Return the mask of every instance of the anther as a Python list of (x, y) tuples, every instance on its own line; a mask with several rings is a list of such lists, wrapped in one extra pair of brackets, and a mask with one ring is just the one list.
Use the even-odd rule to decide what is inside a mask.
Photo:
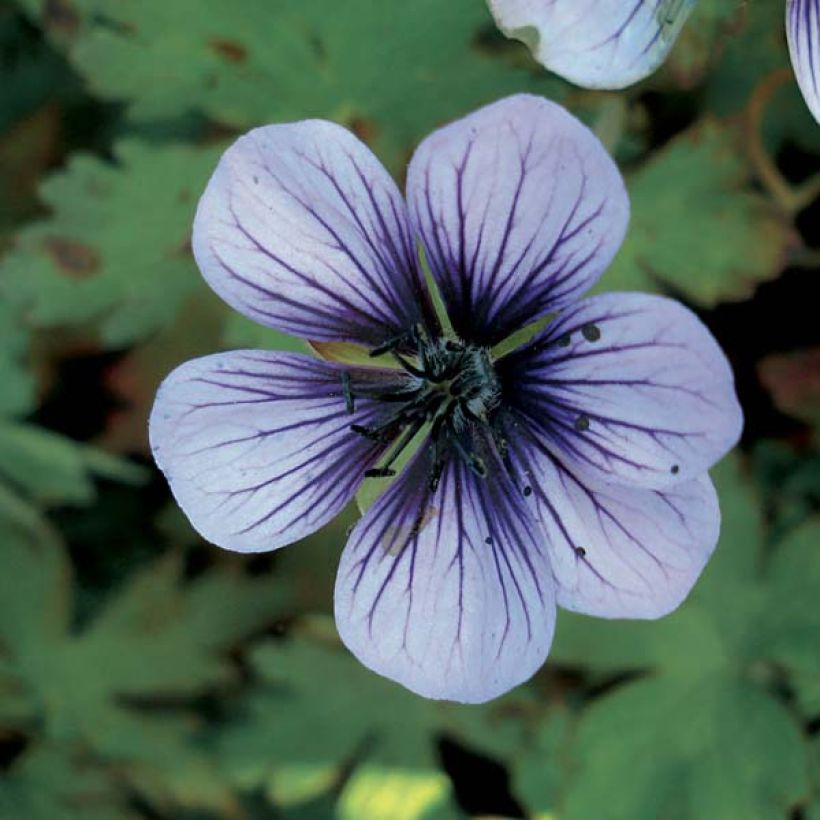
[(485, 541), (485, 544), (490, 545), (491, 545), (493, 544), (493, 540), (492, 536), (487, 536), (484, 541)]
[(586, 556), (586, 549), (580, 546), (576, 546), (575, 548), (574, 546), (574, 551), (577, 557), (582, 558)]
[(341, 377), (342, 388), (347, 414), (353, 414), (355, 410), (354, 399), (351, 384), (350, 374), (343, 370), (340, 375)]
[(367, 354), (371, 357), (376, 357), (392, 351), (396, 350), (407, 342), (408, 333), (403, 333), (389, 339), (382, 344), (369, 350)]
[(601, 332), (598, 326), (589, 322), (583, 326), (581, 330), (582, 334), (587, 341), (592, 342), (598, 341), (601, 337)]
[(364, 474), (365, 478), (382, 478), (391, 477), (396, 475), (396, 471), (389, 468), (375, 468), (366, 470)]
[(675, 475), (679, 473), (680, 469), (679, 465), (676, 464), (671, 466), (671, 473)]
[(531, 496), (533, 491), (531, 486), (529, 485), (525, 485), (527, 486), (524, 486), (522, 491), (524, 496), (527, 497)]
[(575, 430), (579, 432), (584, 432), (588, 430), (590, 426), (590, 420), (588, 416), (582, 414), (577, 417), (574, 424)]
[(570, 345), (571, 341), (571, 335), (565, 332), (557, 341), (558, 345), (562, 347), (566, 347)]
[(487, 470), (486, 465), (482, 459), (474, 454), (470, 454), (468, 463), (472, 471), (478, 476), (485, 479), (487, 475)]
[(357, 424), (351, 424), (350, 427), (351, 431), (370, 440), (380, 441), (384, 438), (380, 431), (371, 429)]

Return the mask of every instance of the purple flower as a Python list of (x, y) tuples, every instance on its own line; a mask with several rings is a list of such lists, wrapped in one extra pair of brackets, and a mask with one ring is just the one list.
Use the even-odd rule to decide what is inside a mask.
[(787, 0), (786, 27), (790, 53), (797, 80), (807, 104), (815, 119), (820, 122), (820, 0)]
[[(487, 0), (499, 27), (505, 34), (525, 42), (542, 65), (578, 85), (589, 88), (620, 89), (645, 78), (657, 69), (667, 56), (697, 0)], [(820, 120), (820, 0), (786, 0), (786, 25), (792, 61), (800, 88), (815, 119)]]
[[(191, 361), (176, 369), (160, 388), (150, 422), (153, 452), (183, 510), (206, 540), (243, 553), (275, 549), (316, 531), (351, 500), (363, 481), (385, 482), (386, 490), (356, 526), (342, 555), (335, 592), (336, 620), (342, 639), (364, 664), (425, 696), (469, 702), (485, 702), (530, 677), (544, 661), (552, 639), (556, 604), (598, 616), (652, 618), (671, 611), (684, 599), (714, 549), (719, 529), (718, 503), (706, 470), (737, 441), (742, 422), (728, 363), (710, 333), (688, 309), (661, 296), (618, 294), (581, 298), (607, 268), (625, 233), (630, 206), (619, 172), (594, 135), (563, 109), (540, 98), (519, 95), (497, 102), (431, 134), (416, 151), (407, 174), (407, 202), (371, 152), (347, 130), (324, 121), (262, 127), (239, 139), (224, 155), (201, 200), (192, 241), (200, 269), (214, 290), (240, 312), (268, 326), (318, 341), (356, 343), (375, 353), (372, 366), (352, 366), (290, 353), (235, 350)], [(544, 317), (554, 317), (527, 344), (499, 358), (491, 350), (513, 332)], [(443, 332), (425, 285), (419, 246), (448, 310), (454, 333)], [(403, 470), (397, 471), (398, 453), (419, 436), (424, 439)]]

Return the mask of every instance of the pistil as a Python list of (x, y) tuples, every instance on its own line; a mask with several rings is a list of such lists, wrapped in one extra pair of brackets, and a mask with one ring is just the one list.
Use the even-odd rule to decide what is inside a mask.
[[(488, 351), (479, 347), (466, 345), (460, 341), (446, 338), (430, 338), (423, 328), (414, 327), (408, 333), (397, 336), (371, 351), (371, 357), (390, 353), (411, 378), (412, 387), (400, 392), (371, 393), (368, 397), (401, 403), (396, 411), (387, 421), (375, 427), (351, 425), (352, 431), (371, 440), (387, 442), (398, 437), (385, 463), (366, 472), (366, 477), (392, 477), (395, 473), (393, 466), (423, 427), (429, 423), (433, 454), (433, 463), (429, 482), (430, 490), (436, 489), (445, 464), (445, 453), (448, 446), (458, 455), (472, 472), (483, 478), (487, 476), (487, 466), (480, 454), (474, 451), (467, 429), (470, 422), (489, 424), (489, 416), (498, 402), (499, 387)], [(349, 377), (342, 376), (343, 391), (347, 409), (353, 406), (354, 396)], [(411, 349), (415, 355), (413, 361), (404, 353)]]

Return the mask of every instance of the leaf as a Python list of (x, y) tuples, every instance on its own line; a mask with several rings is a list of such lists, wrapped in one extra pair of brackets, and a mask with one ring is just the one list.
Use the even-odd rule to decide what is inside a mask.
[(130, 116), (142, 121), (175, 117), (186, 109), (202, 112), (217, 121), (241, 129), (267, 122), (323, 117), (353, 125), (397, 171), (405, 163), (405, 154), (426, 132), (442, 122), (506, 94), (529, 89), (555, 97), (565, 86), (543, 74), (493, 59), (475, 43), (480, 30), (494, 31), (486, 4), (469, 0), (418, 0), (413, 3), (375, 3), (365, 0), (329, 4), (322, 0), (244, 0), (240, 14), (231, 0), (212, 0), (205, 15), (198, 0), (122, 0), (114, 5), (103, 0), (59, 0), (73, 20), (70, 29), (50, 17), (48, 4), (27, 0), (22, 3), (65, 50), (71, 62), (101, 98), (130, 102)]
[(192, 291), (204, 287), (193, 262), (189, 246), (190, 226), (197, 197), (220, 155), (218, 149), (196, 149), (180, 146), (153, 146), (129, 140), (115, 147), (115, 165), (86, 155), (74, 156), (67, 170), (49, 178), (40, 193), (53, 212), (52, 217), (26, 228), (17, 238), (15, 249), (6, 259), (3, 292), (37, 327), (100, 321), (103, 340), (110, 346), (120, 346), (147, 336), (175, 319), (182, 303)]
[(786, 142), (793, 141), (809, 150), (820, 151), (820, 134), (795, 81), (785, 36), (783, 2), (757, 3), (725, 4), (726, 8), (737, 5), (737, 25), (732, 27), (731, 35), (722, 40), (721, 58), (707, 77), (703, 90), (703, 110), (723, 118), (735, 116), (747, 109), (753, 96), (772, 82), (775, 93), (769, 104), (763, 126), (763, 139), (773, 158)]
[(495, 756), (511, 751), (520, 735), (520, 724), (504, 715), (521, 697), (512, 695), (480, 710), (422, 699), (366, 669), (345, 652), (295, 636), (284, 642), (262, 644), (253, 653), (253, 666), (266, 685), (251, 696), (242, 714), (219, 740), (220, 754), (233, 781), (245, 789), (264, 785), (272, 795), (281, 794), (281, 772), (306, 771), (318, 792), (354, 762), (362, 762), (361, 779), (348, 796), (353, 805), (373, 792), (373, 771), (388, 773), (398, 782), (419, 783), (419, 799), (443, 795), (434, 740), (443, 732)]
[(145, 470), (126, 461), (48, 430), (27, 424), (0, 421), (0, 475), (42, 504), (89, 504), (96, 496), (92, 477), (97, 476), (134, 484), (140, 484), (147, 475)]
[(445, 774), (439, 772), (419, 773), (365, 766), (358, 769), (346, 785), (339, 800), (338, 815), (341, 820), (455, 820), (462, 815), (451, 807), (450, 783)]
[(264, 577), (249, 579), (234, 565), (212, 570), (191, 582), (183, 582), (181, 562), (171, 556), (132, 578), (82, 630), (74, 630), (70, 569), (59, 541), (29, 534), (5, 522), (0, 532), (6, 570), (0, 578), (0, 691), (10, 690), (21, 707), (4, 718), (19, 730), (42, 732), (43, 739), (84, 749), (92, 759), (116, 765), (119, 776), (155, 807), (184, 806), (229, 810), (235, 802), (213, 762), (196, 744), (202, 721), (186, 708), (151, 710), (150, 705), (162, 699), (182, 699), (207, 694), (236, 680), (236, 670), (227, 660), (227, 654), (249, 634), (271, 623), (281, 610), (284, 595)]
[(0, 793), (0, 817), (33, 820), (127, 820), (135, 817), (127, 808), (125, 796), (118, 791), (113, 780), (108, 779), (103, 772), (91, 766), (69, 748), (54, 744), (38, 745), (18, 759), (4, 778), (4, 785)]
[(820, 520), (816, 517), (791, 532), (777, 547), (772, 558), (766, 594), (763, 639), (769, 649), (768, 656), (791, 673), (806, 718), (814, 718), (820, 715), (820, 660), (817, 637), (820, 632), (820, 611), (817, 605), (817, 591), (820, 587)]
[(657, 818), (782, 818), (788, 809), (807, 794), (807, 762), (801, 734), (783, 706), (761, 691), (729, 679), (707, 677), (692, 681), (656, 676), (621, 688), (591, 706), (583, 717), (573, 755), (577, 767), (561, 816), (567, 820), (594, 817), (603, 820)]
[(627, 179), (632, 205), (632, 219), (624, 244), (600, 285), (607, 290), (641, 290), (670, 288), (700, 306), (711, 307), (722, 301), (740, 299), (749, 295), (757, 284), (780, 274), (788, 250), (796, 241), (794, 232), (759, 195), (751, 190), (741, 150), (731, 129), (708, 118), (656, 152), (648, 162)]
[(727, 3), (722, 0), (699, 0), (664, 66), (664, 70), (674, 78), (679, 87), (690, 88), (702, 81), (712, 66), (717, 62), (725, 44), (742, 24), (742, 20), (745, 10), (737, 3)]
[(28, 331), (22, 326), (10, 301), (0, 299), (0, 380), (4, 386), (0, 393), (0, 417), (21, 415), (31, 410), (34, 403), (34, 378), (25, 365), (25, 357), (30, 341)]
[[(686, 820), (703, 817), (777, 818), (807, 795), (808, 750), (796, 721), (774, 694), (772, 661), (785, 660), (778, 654), (785, 641), (770, 630), (771, 611), (786, 606), (764, 581), (762, 558), (764, 549), (761, 504), (737, 459), (726, 459), (715, 472), (723, 516), (721, 539), (715, 555), (687, 602), (676, 612), (656, 622), (606, 622), (561, 613), (552, 657), (554, 662), (585, 665), (605, 675), (639, 672), (643, 675), (593, 702), (581, 715), (570, 767), (572, 773), (561, 817), (646, 820), (658, 817)], [(804, 621), (804, 652), (808, 652), (808, 634), (815, 634)], [(795, 613), (806, 599), (795, 596)]]
[(771, 394), (776, 406), (783, 412), (801, 420), (816, 429), (820, 427), (820, 347), (784, 354), (775, 354), (767, 357), (760, 364), (758, 370), (761, 381)]

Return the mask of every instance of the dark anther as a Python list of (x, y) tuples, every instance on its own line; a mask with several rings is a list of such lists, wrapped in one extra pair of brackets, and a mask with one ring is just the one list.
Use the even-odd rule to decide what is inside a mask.
[(671, 473), (674, 474), (678, 474), (680, 470), (680, 466), (676, 464), (671, 467)]
[(601, 336), (601, 331), (595, 324), (589, 323), (582, 326), (582, 333), (585, 339), (590, 342), (595, 342), (599, 340)]
[(345, 371), (341, 371), (341, 381), (347, 414), (353, 414), (355, 410), (354, 397), (351, 386), (350, 374)]
[(587, 416), (582, 414), (576, 420), (574, 425), (577, 432), (583, 432), (588, 430), (590, 426), (590, 421)]
[(424, 370), (418, 368), (408, 361), (396, 351), (394, 349), (391, 353), (393, 357), (404, 370), (414, 376), (424, 379), (427, 375)]
[(571, 335), (567, 333), (558, 338), (558, 345), (562, 347), (566, 347), (570, 345), (571, 341)]
[(494, 544), (493, 543), (493, 539), (491, 536), (487, 536), (485, 539), (485, 544), (490, 545)]
[(586, 552), (585, 548), (578, 546), (574, 548), (574, 549), (576, 556), (582, 558), (586, 556)]
[(370, 440), (378, 441), (382, 441), (384, 437), (383, 432), (375, 429), (371, 429), (357, 424), (351, 424), (350, 427), (351, 431)]
[(408, 340), (408, 333), (403, 333), (389, 339), (382, 344), (368, 351), (368, 355), (371, 357), (376, 357), (392, 351), (396, 350), (406, 344)]
[(531, 486), (527, 485), (523, 487), (523, 494), (525, 497), (529, 497), (532, 493), (533, 491)]
[(439, 485), (440, 480), (445, 464), (443, 460), (437, 460), (433, 465), (428, 485), (430, 492), (435, 492)]
[(460, 343), (453, 340), (447, 340), (445, 344), (446, 350), (450, 352), (461, 352), (464, 350), (464, 346)]
[(486, 465), (482, 459), (474, 454), (470, 454), (469, 457), (468, 464), (471, 470), (478, 476), (485, 479), (488, 473)]
[(389, 468), (375, 468), (366, 470), (364, 474), (366, 478), (381, 478), (396, 476), (396, 471)]

